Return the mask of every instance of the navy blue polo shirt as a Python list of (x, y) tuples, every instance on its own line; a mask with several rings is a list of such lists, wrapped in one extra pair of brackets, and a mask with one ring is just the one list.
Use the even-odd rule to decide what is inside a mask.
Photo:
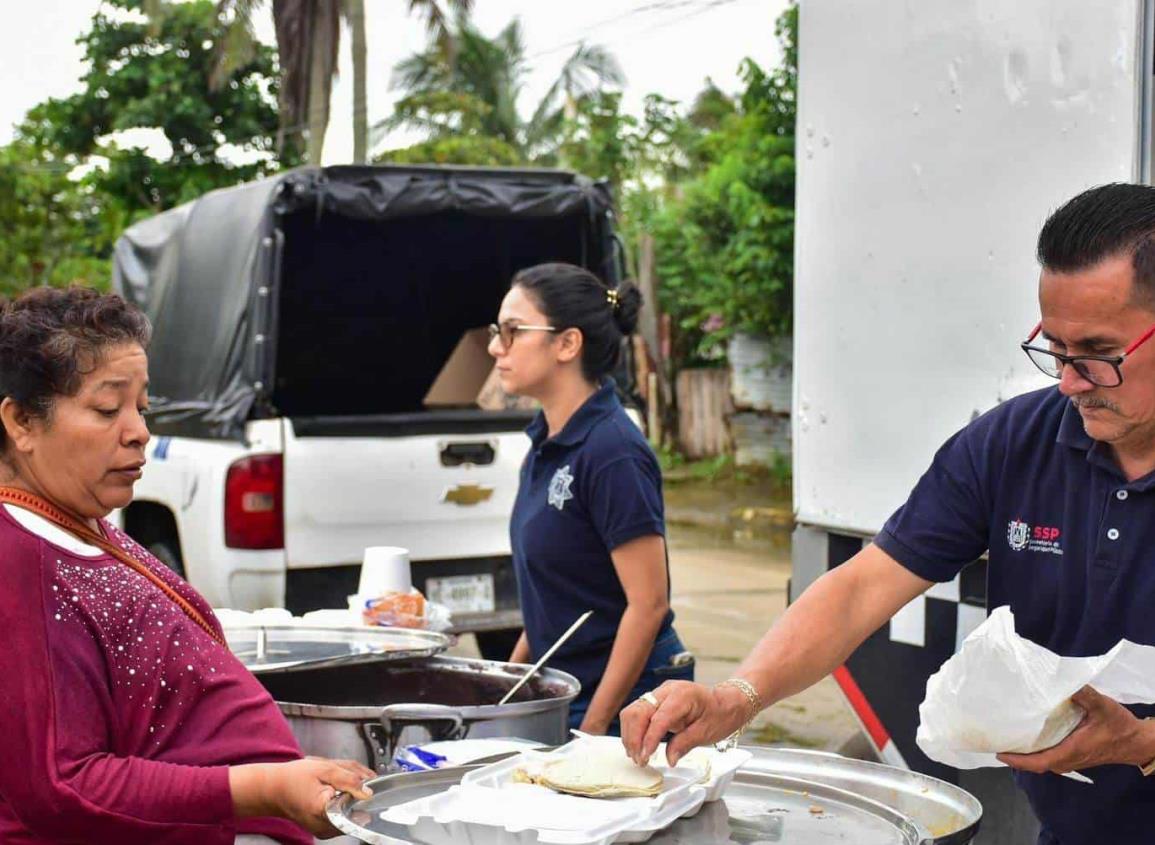
[[(1079, 413), (1054, 387), (1018, 396), (980, 417), (945, 443), (905, 504), (889, 520), (874, 542), (909, 570), (930, 581), (949, 581), (967, 564), (988, 551), (988, 608), (1010, 605), (1019, 634), (1065, 657), (1103, 654), (1122, 638), (1155, 646), (1155, 473), (1128, 483), (1107, 445), (1093, 440), (1085, 432)], [(1149, 843), (1155, 841), (1155, 778), (1144, 778), (1135, 766), (1113, 765), (1086, 770), (1094, 786), (1049, 774), (1015, 773), (1043, 826), (1064, 845)], [(1139, 716), (1155, 712), (1155, 707), (1132, 708)]]
[[(642, 536), (665, 534), (661, 471), (653, 451), (616, 396), (613, 382), (607, 380), (573, 415), (558, 435), (550, 439), (544, 415), (540, 413), (526, 431), (533, 443), (521, 470), (520, 485), (511, 520), (511, 545), (526, 633), (535, 660), (583, 613), (593, 609), (593, 615), (551, 659), (549, 665), (575, 675), (583, 684), (583, 696), (590, 696), (603, 674), (627, 601), (610, 555), (615, 548)], [(666, 632), (673, 622), (671, 611), (658, 636)]]

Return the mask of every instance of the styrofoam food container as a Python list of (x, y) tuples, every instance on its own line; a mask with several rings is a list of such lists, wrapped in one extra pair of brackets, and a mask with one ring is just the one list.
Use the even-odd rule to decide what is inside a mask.
[[(708, 777), (700, 782), (707, 793), (705, 801), (710, 802), (720, 800), (739, 769), (753, 757), (752, 751), (737, 748), (721, 751), (711, 746), (703, 746), (690, 752), (695, 758), (707, 760), (709, 764)], [(622, 741), (617, 737), (597, 736), (574, 732), (584, 743), (600, 743), (620, 745)], [(677, 769), (655, 764), (652, 757), (650, 764), (664, 773), (688, 769), (699, 771), (691, 762), (687, 762), (688, 754), (682, 758)], [(654, 757), (664, 759), (666, 744), (660, 743)]]
[(678, 819), (696, 813), (705, 801), (706, 791), (698, 771), (680, 768), (665, 768), (663, 789), (657, 796), (610, 799), (591, 798), (557, 793), (542, 786), (514, 782), (513, 775), (517, 768), (588, 750), (591, 739), (581, 739), (548, 753), (529, 751), (465, 774), (460, 785), (445, 792), (392, 807), (382, 813), (384, 820), (408, 826), (417, 837), (430, 841), (470, 843), (474, 845), (595, 845), (643, 842)]

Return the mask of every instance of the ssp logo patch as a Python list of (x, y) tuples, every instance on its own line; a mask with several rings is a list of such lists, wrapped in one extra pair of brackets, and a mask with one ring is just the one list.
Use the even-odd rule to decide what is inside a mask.
[(1019, 519), (1008, 522), (1007, 535), (1008, 544), (1011, 550), (1016, 551), (1028, 550), (1032, 552), (1038, 552), (1062, 555), (1063, 551), (1059, 540), (1061, 533), (1060, 529), (1056, 527), (1037, 525), (1033, 526)]

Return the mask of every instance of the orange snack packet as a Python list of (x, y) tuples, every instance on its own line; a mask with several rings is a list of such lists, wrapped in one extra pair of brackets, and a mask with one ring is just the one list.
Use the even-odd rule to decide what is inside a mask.
[(389, 592), (369, 602), (361, 614), (365, 624), (411, 628), (425, 628), (425, 598), (419, 591), (407, 593)]

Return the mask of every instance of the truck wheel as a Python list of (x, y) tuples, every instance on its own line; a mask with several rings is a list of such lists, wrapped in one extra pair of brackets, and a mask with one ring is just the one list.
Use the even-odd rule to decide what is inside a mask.
[(186, 578), (180, 547), (179, 530), (172, 513), (168, 508), (153, 502), (133, 502), (125, 512), (124, 530), (131, 537), (182, 578)]
[(159, 560), (184, 580), (185, 573), (180, 553), (173, 542), (167, 539), (160, 539), (149, 544), (145, 547)]
[(476, 632), (475, 636), (482, 658), (488, 660), (507, 661), (517, 643), (521, 633), (521, 628), (513, 628), (491, 631)]

